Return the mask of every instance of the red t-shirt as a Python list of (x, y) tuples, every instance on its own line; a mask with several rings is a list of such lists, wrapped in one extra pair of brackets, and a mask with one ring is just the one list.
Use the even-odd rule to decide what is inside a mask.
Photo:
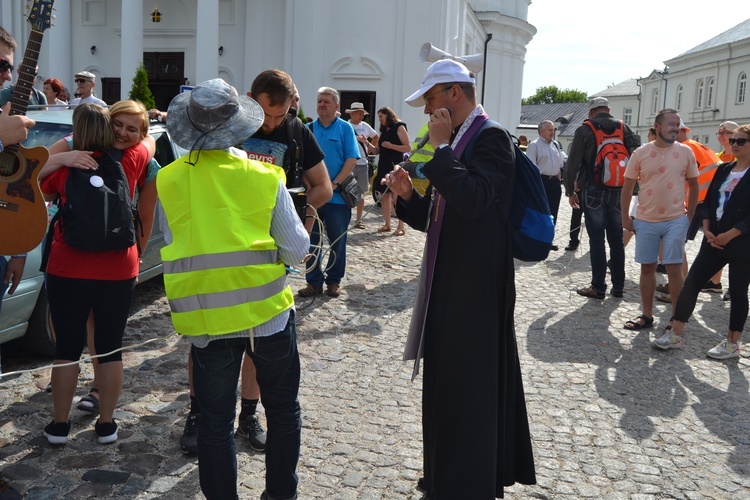
[[(98, 280), (123, 280), (132, 278), (138, 275), (139, 265), (137, 244), (127, 249), (101, 252), (92, 252), (80, 250), (68, 245), (64, 240), (58, 223), (55, 229), (47, 270), (48, 273), (59, 277)], [(123, 156), (121, 162), (129, 184), (131, 200), (134, 194), (138, 179), (142, 177), (150, 158), (147, 148), (140, 143), (122, 152)], [(65, 186), (69, 170), (68, 168), (61, 168), (44, 179), (40, 184), (42, 192), (46, 194), (60, 194), (62, 203), (66, 203)]]

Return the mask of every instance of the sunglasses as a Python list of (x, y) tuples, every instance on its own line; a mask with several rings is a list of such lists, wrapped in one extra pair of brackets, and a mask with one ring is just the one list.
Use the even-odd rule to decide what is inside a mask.
[(77, 84), (82, 84), (87, 82), (88, 80), (83, 79), (79, 78), (77, 79), (76, 79), (73, 81)]
[(725, 130), (726, 131), (721, 131), (716, 134), (717, 136), (732, 135), (734, 134), (732, 133), (734, 132)]
[(14, 66), (8, 61), (5, 59), (0, 59), (0, 73), (4, 73), (8, 71), (12, 72), (14, 70)]
[(741, 147), (745, 145), (750, 139), (743, 138), (735, 139), (736, 138), (731, 138), (727, 141), (732, 145), (736, 145), (735, 144)]

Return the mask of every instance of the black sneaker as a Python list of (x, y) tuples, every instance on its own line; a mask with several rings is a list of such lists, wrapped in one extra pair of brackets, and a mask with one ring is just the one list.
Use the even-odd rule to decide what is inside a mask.
[(100, 423), (98, 419), (95, 425), (95, 431), (98, 436), (98, 442), (101, 444), (108, 444), (113, 443), (117, 440), (118, 436), (118, 427), (114, 418), (111, 422)]
[(69, 434), (71, 427), (70, 421), (64, 422), (55, 422), (53, 419), (44, 429), (43, 435), (46, 437), (49, 443), (58, 445), (67, 444)]
[(667, 272), (666, 268), (663, 263), (658, 263), (656, 268), (656, 272), (659, 273), (663, 274), (667, 274)]
[(239, 423), (236, 433), (248, 439), (251, 447), (253, 449), (260, 452), (264, 452), (266, 448), (266, 440), (267, 434), (261, 425), (257, 416), (258, 415), (251, 415)]
[(183, 452), (189, 454), (198, 454), (197, 442), (198, 424), (200, 417), (200, 413), (192, 413), (188, 415), (183, 433), (180, 439), (180, 445)]
[(720, 283), (714, 283), (710, 280), (702, 287), (701, 291), (703, 292), (718, 293), (722, 293), (722, 284)]

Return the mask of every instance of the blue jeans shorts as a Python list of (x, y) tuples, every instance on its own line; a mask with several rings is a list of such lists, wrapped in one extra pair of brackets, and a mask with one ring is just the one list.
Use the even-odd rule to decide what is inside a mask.
[(662, 248), (662, 264), (682, 264), (684, 260), (685, 244), (689, 221), (686, 215), (668, 221), (652, 222), (636, 219), (633, 224), (636, 235), (636, 241), (635, 262), (642, 264), (652, 264), (658, 262), (660, 244)]

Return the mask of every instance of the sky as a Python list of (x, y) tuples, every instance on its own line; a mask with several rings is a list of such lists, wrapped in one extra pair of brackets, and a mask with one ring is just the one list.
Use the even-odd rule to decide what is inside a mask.
[(654, 69), (664, 70), (664, 62), (685, 52), (744, 21), (747, 15), (733, 3), (718, 4), (726, 9), (725, 14), (710, 8), (710, 3), (700, 3), (701, 9), (690, 8), (684, 3), (656, 0), (630, 0), (626, 2), (612, 2), (588, 0), (532, 0), (528, 10), (528, 22), (537, 29), (537, 33), (528, 45), (524, 70), (522, 97), (531, 97), (539, 87), (554, 85), (561, 89), (579, 90), (591, 95), (631, 78), (647, 77)]

